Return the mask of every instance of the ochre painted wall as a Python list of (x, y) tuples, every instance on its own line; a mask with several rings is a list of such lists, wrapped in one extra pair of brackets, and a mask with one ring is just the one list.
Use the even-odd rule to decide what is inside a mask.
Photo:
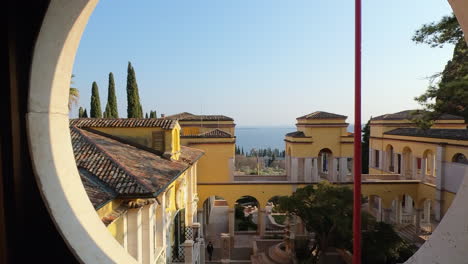
[[(204, 151), (205, 153), (200, 159), (197, 166), (198, 168), (198, 182), (230, 182), (231, 178), (230, 163), (233, 158), (234, 160), (235, 152), (235, 143), (234, 142), (230, 143), (193, 143), (188, 146), (199, 149)], [(203, 191), (199, 190), (197, 191), (200, 193)]]

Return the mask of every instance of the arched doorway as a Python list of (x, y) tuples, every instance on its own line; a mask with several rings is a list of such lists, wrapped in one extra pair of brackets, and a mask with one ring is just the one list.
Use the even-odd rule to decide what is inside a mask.
[(255, 197), (249, 196), (243, 196), (236, 200), (235, 209), (235, 232), (246, 233), (257, 233), (259, 220), (258, 217), (260, 208), (259, 207), (259, 203)]
[(386, 148), (386, 168), (388, 172), (395, 172), (394, 159), (394, 149), (392, 145), (390, 144), (388, 144)]
[(229, 233), (229, 206), (227, 201), (223, 197), (219, 196), (210, 196), (204, 201), (203, 206), (203, 218), (202, 223), (204, 236), (207, 242), (212, 241), (215, 248), (220, 247), (219, 243), (221, 235), (221, 233)]
[(318, 170), (320, 178), (326, 179), (330, 181), (336, 181), (335, 176), (336, 174), (334, 164), (334, 159), (332, 151), (328, 148), (324, 148), (319, 151), (318, 156)]
[(403, 155), (402, 153), (403, 158), (403, 162), (402, 165), (403, 165), (402, 169), (402, 173), (405, 178), (412, 178), (413, 172), (413, 163), (412, 152), (410, 148), (409, 147), (405, 147), (403, 150)]

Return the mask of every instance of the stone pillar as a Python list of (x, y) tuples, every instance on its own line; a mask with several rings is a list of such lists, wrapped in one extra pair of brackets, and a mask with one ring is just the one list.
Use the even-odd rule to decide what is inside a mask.
[(184, 249), (184, 253), (185, 261), (184, 263), (189, 264), (195, 263), (195, 260), (192, 258), (194, 257), (193, 255), (194, 241), (192, 240), (185, 240), (185, 241), (182, 245)]
[(318, 158), (316, 157), (317, 158), (313, 158), (312, 175), (312, 182), (317, 182), (319, 181), (318, 164)]
[(434, 212), (435, 220), (439, 221), (443, 218), (443, 214), (442, 210), (444, 201), (443, 202), (442, 192), (444, 184), (443, 162), (443, 158), (445, 153), (445, 146), (441, 144), (441, 145), (437, 146), (436, 153), (436, 159), (433, 170), (435, 171), (436, 183), (435, 199), (434, 208)]
[(312, 174), (312, 158), (305, 158), (304, 165), (304, 180), (307, 184), (308, 183), (312, 182), (313, 177)]
[(396, 200), (395, 207), (395, 223), (397, 224), (401, 224), (402, 213), (401, 209), (402, 205), (401, 207), (401, 201), (398, 197)]
[(229, 234), (223, 233), (221, 235), (221, 263), (229, 263), (231, 258), (231, 239)]
[(291, 157), (291, 169), (290, 167), (291, 175), (291, 182), (297, 182), (298, 180), (298, 158), (295, 157)]
[(394, 173), (398, 173), (399, 168), (398, 163), (398, 153), (394, 153), (394, 157), (393, 161), (394, 165)]
[(128, 213), (125, 213), (125, 215), (123, 215), (123, 245), (122, 245), (124, 249), (128, 252)]
[(141, 207), (136, 209), (129, 209), (128, 212), (128, 250), (129, 254), (135, 258), (137, 262), (142, 263), (142, 257), (143, 253), (142, 248), (142, 221)]
[(265, 231), (266, 225), (265, 227), (266, 218), (265, 220), (266, 215), (265, 210), (264, 208), (260, 209), (259, 207), (258, 212), (258, 216), (257, 214), (258, 222), (258, 232), (261, 238), (262, 237), (265, 235)]
[(198, 241), (200, 244), (199, 262), (197, 263), (204, 264), (205, 264), (205, 243), (203, 238), (199, 238)]
[(347, 177), (347, 159), (346, 157), (343, 157), (339, 158), (339, 169), (340, 167), (339, 176), (339, 182), (345, 182)]
[(382, 170), (383, 170), (384, 166), (383, 168), (383, 155), (384, 151), (380, 150), (379, 151), (379, 169)]
[(416, 215), (415, 219), (416, 217), (415, 223), (416, 231), (416, 235), (419, 235), (421, 232), (421, 214), (423, 210), (423, 209), (416, 208), (414, 211), (415, 217)]
[(231, 238), (232, 242), (234, 242), (235, 236), (235, 209), (231, 208), (229, 208), (228, 213), (228, 220), (229, 234)]
[(425, 181), (426, 177), (426, 159), (424, 158), (422, 158), (421, 165), (421, 180), (424, 181)]
[(155, 249), (154, 240), (154, 228), (155, 216), (154, 212), (155, 208), (154, 204), (143, 206), (142, 211), (142, 244), (143, 264), (151, 264), (154, 260), (154, 247)]
[(391, 222), (391, 217), (392, 209), (390, 208), (383, 208), (383, 222), (390, 224)]
[(288, 155), (286, 155), (285, 158), (285, 165), (287, 177), (288, 180), (291, 181), (291, 172), (290, 163), (291, 157)]
[(383, 213), (382, 200), (379, 196), (378, 201), (378, 215), (377, 220), (379, 221), (383, 221)]
[(417, 164), (417, 158), (415, 155), (412, 159), (412, 179), (418, 179), (417, 173), (418, 169)]
[(431, 225), (430, 213), (431, 211), (431, 202), (430, 200), (426, 200), (424, 203), (424, 218), (426, 222), (430, 225)]
[(336, 162), (334, 157), (332, 155), (329, 160), (328, 173), (328, 180), (331, 182), (337, 182), (336, 176), (337, 166), (337, 162)]
[(411, 214), (412, 212), (413, 214), (413, 200), (409, 195), (405, 195), (405, 211)]

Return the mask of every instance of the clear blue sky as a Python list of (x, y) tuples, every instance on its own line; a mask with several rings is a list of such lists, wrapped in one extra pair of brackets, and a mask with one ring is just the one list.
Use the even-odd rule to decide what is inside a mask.
[[(233, 117), (238, 125), (294, 125), (296, 117), (319, 110), (348, 115), (348, 123), (353, 123), (353, 82), (354, 1), (336, 0), (241, 0), (234, 1), (206, 0), (183, 0), (171, 1), (149, 0), (132, 1), (124, 0), (101, 0), (94, 12), (83, 35), (73, 69), (75, 85), (81, 92), (80, 105), (89, 108), (92, 81), (98, 82), (103, 111), (107, 100), (108, 72), (114, 72), (120, 115), (126, 118), (126, 78), (127, 62), (131, 61), (135, 69), (144, 111), (155, 110), (159, 113), (172, 114), (185, 111), (200, 114), (223, 114)], [(446, 0), (401, 0), (385, 1), (363, 0), (363, 121), (372, 116), (418, 107), (413, 98), (425, 91), (428, 82), (425, 77), (442, 70), (452, 53), (453, 46), (437, 49), (412, 43), (411, 38), (414, 32), (421, 24), (434, 21), (452, 11)], [(71, 115), (76, 116), (76, 106)]]

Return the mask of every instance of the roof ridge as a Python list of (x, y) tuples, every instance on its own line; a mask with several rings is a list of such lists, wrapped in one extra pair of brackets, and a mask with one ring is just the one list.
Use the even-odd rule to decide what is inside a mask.
[[(103, 154), (115, 164), (119, 169), (123, 170), (126, 174), (130, 175), (133, 179), (140, 187), (148, 192), (148, 193), (153, 194), (152, 190), (148, 190), (147, 186), (143, 183), (132, 173), (124, 166), (118, 161), (113, 158), (108, 152), (99, 146), (90, 138), (86, 135), (82, 133), (81, 129), (80, 129), (73, 125), (72, 129), (73, 129), (83, 137), (87, 142), (93, 146)], [(92, 131), (88, 131), (88, 132), (93, 133)]]

